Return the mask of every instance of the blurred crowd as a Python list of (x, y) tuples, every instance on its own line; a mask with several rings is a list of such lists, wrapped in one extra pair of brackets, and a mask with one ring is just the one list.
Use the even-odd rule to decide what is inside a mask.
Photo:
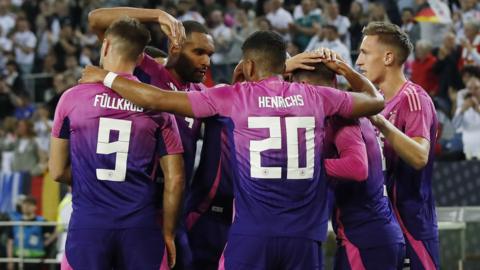
[[(338, 1), (318, 0), (177, 0), (172, 1), (136, 0), (0, 0), (0, 147), (1, 155), (0, 182), (13, 173), (20, 173), (25, 179), (44, 176), (47, 166), (50, 130), (56, 105), (63, 92), (77, 82), (85, 65), (98, 63), (99, 49), (97, 36), (88, 26), (88, 12), (99, 7), (123, 6), (161, 8), (181, 20), (195, 20), (206, 24), (214, 37), (216, 52), (211, 57), (211, 67), (207, 81), (211, 83), (229, 83), (234, 68), (240, 59), (242, 42), (253, 32), (259, 30), (273, 30), (279, 32), (288, 43), (288, 51), (290, 55), (325, 47), (335, 50), (350, 64), (354, 64), (358, 54), (358, 48), (362, 38), (362, 28), (371, 21), (389, 21), (399, 25), (407, 32), (415, 48), (404, 69), (410, 79), (424, 88), (433, 98), (441, 125), (438, 142), (436, 146), (438, 160), (480, 159), (480, 70), (480, 0), (474, 0), (375, 0)], [(166, 40), (158, 25), (151, 23), (152, 46), (166, 50)], [(444, 11), (440, 16), (432, 15), (430, 3), (443, 3)], [(340, 80), (340, 85), (347, 83)]]

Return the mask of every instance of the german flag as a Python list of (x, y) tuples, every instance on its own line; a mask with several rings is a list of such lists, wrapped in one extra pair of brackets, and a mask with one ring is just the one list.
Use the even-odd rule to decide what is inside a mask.
[(416, 14), (415, 19), (418, 22), (422, 22), (437, 23), (446, 24), (451, 23), (451, 14), (447, 4), (439, 0), (428, 0), (429, 6), (422, 9)]

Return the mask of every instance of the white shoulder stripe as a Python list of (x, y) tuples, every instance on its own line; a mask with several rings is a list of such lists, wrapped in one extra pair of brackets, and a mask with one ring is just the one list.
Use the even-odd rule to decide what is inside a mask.
[(406, 93), (409, 100), (410, 111), (417, 111), (422, 110), (420, 99), (418, 92), (416, 90), (409, 86), (406, 90)]

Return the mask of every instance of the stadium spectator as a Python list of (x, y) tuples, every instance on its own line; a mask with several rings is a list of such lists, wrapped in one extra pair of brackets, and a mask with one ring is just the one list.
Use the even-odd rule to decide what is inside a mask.
[(416, 44), (417, 42), (420, 38), (420, 25), (415, 21), (414, 16), (414, 12), (412, 8), (404, 8), (402, 11), (402, 24), (401, 29), (407, 33), (412, 43), (412, 44)]
[[(43, 258), (46, 254), (45, 246), (49, 245), (46, 240), (50, 237), (52, 230), (46, 226), (31, 225), (22, 227), (16, 226), (13, 227), (13, 235), (11, 235), (13, 242), (13, 256), (18, 257), (22, 256), (25, 258)], [(44, 221), (46, 220), (41, 216), (36, 216), (37, 206), (37, 202), (35, 198), (31, 196), (26, 196), (21, 205), (21, 215), (15, 215), (11, 216), (11, 221), (25, 221), (27, 222)], [(28, 270), (37, 270), (42, 269), (42, 264), (25, 264), (23, 269)], [(23, 250), (21, 247), (21, 242), (23, 238)]]
[(6, 117), (12, 114), (14, 110), (14, 104), (12, 98), (13, 98), (11, 92), (10, 88), (6, 83), (4, 77), (0, 75), (0, 122)]
[(53, 123), (50, 117), (48, 108), (44, 105), (39, 107), (35, 113), (34, 118), (34, 124), (33, 128), (36, 135), (36, 140), (38, 145), (40, 149), (46, 156), (49, 150), (50, 132), (51, 134), (52, 123)]
[(34, 33), (30, 30), (30, 26), (28, 21), (22, 17), (18, 17), (16, 24), (16, 28), (12, 38), (14, 46), (15, 56), (16, 61), (20, 68), (24, 74), (30, 74), (33, 68), (35, 56), (35, 48), (37, 44), (37, 39)]
[(5, 74), (5, 81), (6, 83), (14, 93), (19, 93), (24, 91), (25, 89), (24, 82), (17, 63), (13, 60), (11, 60), (6, 63), (6, 69), (4, 70)]
[(234, 37), (232, 29), (228, 27), (224, 24), (224, 20), (223, 13), (220, 9), (215, 9), (210, 12), (209, 17), (209, 25), (211, 34), (215, 42), (215, 52), (211, 58), (212, 64), (211, 68), (212, 72), (213, 80), (218, 83), (227, 83), (231, 81), (231, 75), (233, 72), (234, 67), (238, 61), (235, 61), (235, 59), (229, 59), (228, 55), (232, 48)]
[(47, 106), (50, 113), (50, 117), (52, 120), (55, 112), (55, 109), (60, 98), (63, 93), (69, 86), (65, 77), (63, 73), (59, 73), (53, 76), (53, 88), (46, 91), (44, 97), (46, 101), (47, 99), (46, 106)]
[(451, 107), (451, 102), (448, 95), (449, 88), (460, 89), (462, 88), (462, 84), (459, 72), (457, 66), (461, 53), (461, 48), (457, 46), (455, 40), (456, 36), (453, 32), (448, 32), (444, 37), (443, 41), (439, 48), (435, 50), (436, 54), (435, 54), (438, 60), (433, 69), (434, 73), (438, 75), (439, 81), (439, 85), (438, 96), (443, 99), (443, 101), (446, 105), (448, 111)]
[(14, 99), (14, 104), (16, 108), (15, 107), (14, 116), (19, 120), (32, 118), (31, 117), (35, 111), (35, 107), (31, 100), (30, 96), (25, 92), (20, 92)]
[(250, 21), (246, 11), (240, 8), (236, 13), (236, 19), (235, 17), (236, 24), (232, 31), (233, 37), (231, 50), (228, 53), (227, 58), (231, 60), (232, 63), (238, 63), (241, 58), (241, 46), (247, 37), (254, 32), (258, 30), (258, 28), (254, 21)]
[(8, 117), (3, 120), (2, 127), (0, 134), (0, 143), (1, 161), (1, 165), (0, 170), (3, 174), (12, 173), (12, 167), (13, 157), (14, 153), (12, 148), (8, 146), (14, 143), (16, 139), (15, 131), (15, 127), (17, 124), (17, 120), (13, 117)]
[(321, 18), (317, 11), (314, 0), (302, 0), (301, 4), (302, 10), (302, 16), (295, 19), (295, 21), (289, 24), (289, 28), (292, 35), (292, 40), (294, 44), (298, 47), (300, 51), (304, 51), (308, 44), (310, 40), (316, 33), (320, 27)]
[(459, 1), (461, 10), (462, 18), (464, 23), (472, 21), (480, 22), (480, 9), (477, 0), (461, 0)]
[(459, 69), (463, 68), (464, 65), (480, 65), (480, 29), (477, 21), (471, 21), (464, 24), (464, 32), (465, 38), (461, 39), (462, 50), (462, 54), (458, 64)]
[(259, 31), (266, 31), (271, 30), (273, 29), (271, 24), (269, 20), (265, 17), (258, 17), (256, 20), (256, 24)]
[(319, 35), (316, 36), (311, 40), (306, 49), (306, 51), (313, 51), (320, 48), (328, 48), (337, 53), (343, 58), (348, 65), (352, 63), (349, 50), (345, 44), (340, 40), (339, 33), (336, 26), (332, 25), (326, 25), (322, 27), (322, 34), (323, 40), (318, 40), (320, 39)]
[(8, 0), (0, 0), (0, 28), (2, 28), (1, 35), (3, 37), (7, 36), (11, 30), (15, 27), (15, 15), (10, 12), (11, 8), (10, 1)]
[(471, 77), (466, 84), (466, 89), (460, 91), (457, 96), (457, 109), (453, 121), (454, 125), (458, 131), (462, 133), (463, 149), (467, 159), (480, 159), (480, 145), (477, 140), (480, 136), (480, 77)]
[(42, 15), (37, 15), (35, 22), (36, 29), (35, 33), (38, 40), (38, 42), (36, 50), (37, 54), (36, 55), (38, 59), (43, 60), (49, 53), (52, 47), (56, 42), (55, 37), (49, 27), (47, 18)]
[[(3, 258), (12, 257), (13, 252), (10, 250), (7, 250), (7, 246), (10, 249), (13, 245), (12, 235), (12, 231), (10, 227), (0, 227), (0, 258)], [(13, 269), (15, 264), (11, 263), (0, 263), (0, 269), (2, 270), (9, 269)], [(10, 219), (9, 215), (4, 213), (0, 213), (0, 222), (10, 221)]]
[(35, 134), (33, 128), (33, 123), (29, 120), (20, 120), (17, 125), (16, 134), (16, 139), (14, 142), (7, 146), (7, 148), (13, 149), (12, 171), (22, 173), (27, 176), (25, 177), (42, 175), (46, 168), (46, 156), (40, 149), (35, 139)]
[(296, 20), (301, 18), (309, 14), (312, 15), (316, 15), (321, 16), (322, 12), (322, 11), (319, 7), (317, 2), (316, 1), (312, 1), (313, 9), (311, 10), (306, 14), (305, 15), (304, 6), (304, 1), (302, 1), (297, 5), (296, 5), (293, 11), (293, 19)]
[(203, 24), (207, 21), (205, 19), (196, 9), (196, 5), (195, 1), (189, 0), (180, 0), (178, 3), (177, 9), (178, 15), (178, 19), (181, 21), (185, 21), (192, 20), (197, 21)]
[(79, 42), (77, 38), (74, 34), (74, 31), (71, 24), (70, 20), (65, 20), (62, 25), (60, 33), (58, 42), (54, 45), (53, 50), (55, 51), (58, 61), (57, 63), (58, 65), (57, 69), (62, 70), (62, 71), (66, 69), (65, 63), (68, 55), (77, 55), (79, 52)]
[[(310, 43), (307, 47), (306, 51), (313, 51), (320, 48), (326, 48), (330, 49), (340, 55), (348, 65), (352, 64), (350, 52), (346, 45), (340, 40), (338, 32), (336, 26), (332, 25), (325, 25), (322, 29), (322, 36), (325, 38), (321, 41), (318, 40), (319, 36), (318, 35), (311, 39)], [(341, 86), (345, 86), (347, 83), (346, 79), (342, 76), (337, 76), (337, 80)]]
[(284, 39), (288, 40), (291, 38), (288, 34), (289, 30), (289, 26), (293, 21), (293, 17), (291, 13), (282, 7), (283, 0), (269, 0), (265, 2), (266, 7), (265, 9), (266, 17), (269, 21), (272, 27), (272, 29), (276, 31), (282, 35)]
[(369, 21), (372, 22), (376, 21), (381, 22), (390, 22), (390, 20), (386, 12), (385, 8), (381, 3), (377, 2), (372, 2), (374, 3), (370, 3), (369, 8)]
[(415, 51), (415, 59), (412, 64), (412, 73), (411, 80), (415, 83), (419, 85), (428, 92), (430, 96), (436, 96), (438, 89), (438, 76), (434, 73), (433, 68), (437, 61), (436, 57), (432, 53), (432, 47), (430, 42), (426, 40), (420, 40), (416, 42)]
[(350, 11), (348, 17), (351, 23), (351, 24), (348, 30), (350, 36), (351, 58), (355, 60), (359, 54), (358, 50), (363, 37), (361, 32), (367, 23), (367, 19), (364, 13), (363, 5), (358, 1), (353, 1), (350, 7)]
[[(349, 42), (349, 39), (348, 34), (349, 34), (348, 30), (351, 24), (349, 19), (339, 13), (339, 8), (338, 3), (334, 2), (331, 2), (327, 4), (327, 6), (325, 19), (325, 23), (330, 25), (334, 25), (336, 28), (341, 40), (344, 42), (346, 41)], [(345, 44), (349, 47), (350, 44)]]

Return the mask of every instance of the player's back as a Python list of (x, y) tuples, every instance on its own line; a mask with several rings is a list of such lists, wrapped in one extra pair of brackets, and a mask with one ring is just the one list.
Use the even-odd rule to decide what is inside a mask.
[[(361, 133), (362, 139), (366, 147), (368, 164), (368, 176), (366, 180), (362, 181), (353, 181), (339, 180), (334, 182), (335, 192), (335, 211), (333, 221), (334, 227), (337, 233), (337, 238), (343, 239), (347, 239), (357, 246), (363, 248), (369, 248), (404, 242), (403, 235), (394, 215), (387, 197), (384, 190), (384, 176), (383, 161), (380, 146), (376, 136), (375, 131), (369, 120), (365, 118), (361, 118), (357, 120), (350, 120), (334, 117), (327, 122), (327, 133), (326, 148), (333, 146), (332, 131), (333, 133), (342, 128), (352, 128), (352, 125), (358, 125)], [(330, 149), (326, 155), (332, 156), (336, 154), (336, 151)], [(376, 238), (370, 237), (372, 232), (375, 232)], [(341, 226), (342, 230), (337, 230)]]
[[(135, 69), (134, 74), (142, 82), (164, 89), (168, 89), (174, 91), (180, 91), (184, 92), (193, 91), (199, 91), (205, 88), (203, 84), (185, 83), (176, 80), (164, 65), (158, 63), (151, 57), (145, 54), (142, 61)], [(194, 167), (197, 142), (199, 136), (201, 124), (198, 120), (191, 118), (175, 115), (175, 117), (181, 138), (184, 151), (184, 158), (185, 178), (188, 184), (191, 179), (192, 180)]]
[(351, 99), (348, 94), (325, 88), (321, 90), (315, 87), (301, 84), (292, 84), (284, 81), (277, 77), (273, 77), (257, 82), (247, 82), (231, 86), (221, 87), (192, 95), (191, 100), (196, 115), (202, 115), (206, 110), (202, 104), (196, 106), (198, 96), (202, 95), (216, 104), (215, 110), (218, 114), (229, 118), (229, 144), (237, 150), (232, 160), (231, 167), (235, 174), (234, 196), (235, 200), (235, 217), (231, 230), (232, 234), (271, 236), (289, 236), (320, 240), (325, 239), (327, 226), (326, 183), (321, 170), (324, 121), (325, 116), (337, 113), (348, 115), (351, 110)]
[(73, 212), (70, 224), (70, 229), (83, 228), (112, 228), (157, 227), (157, 212), (155, 208), (157, 190), (154, 181), (154, 174), (160, 155), (182, 153), (181, 146), (175, 137), (179, 135), (174, 122), (168, 114), (147, 112), (119, 96), (110, 89), (100, 84), (83, 84), (74, 87), (64, 93), (57, 108), (56, 119), (61, 126), (59, 132), (61, 137), (69, 138), (72, 169)]

